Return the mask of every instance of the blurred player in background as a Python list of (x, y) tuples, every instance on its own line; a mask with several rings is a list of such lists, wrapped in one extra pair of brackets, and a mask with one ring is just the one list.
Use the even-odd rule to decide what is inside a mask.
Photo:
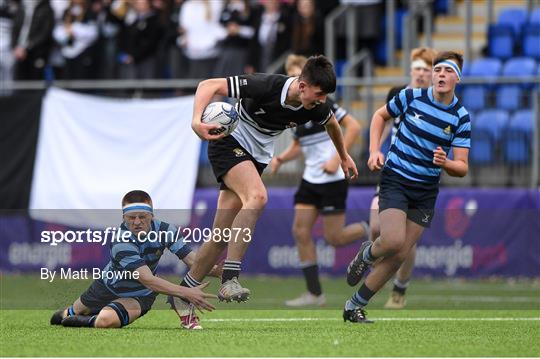
[[(205, 299), (217, 297), (202, 291), (208, 283), (192, 288), (182, 287), (155, 276), (157, 265), (165, 249), (169, 250), (190, 267), (193, 263), (195, 255), (182, 239), (176, 240), (177, 228), (167, 223), (154, 219), (152, 199), (145, 191), (135, 190), (126, 194), (122, 200), (123, 214), (124, 221), (120, 228), (122, 233), (131, 232), (130, 242), (117, 241), (111, 242), (110, 261), (102, 271), (121, 275), (96, 279), (91, 285), (70, 307), (55, 312), (49, 322), (53, 325), (62, 325), (68, 327), (116, 328), (126, 326), (147, 313), (151, 308), (158, 292), (187, 300), (198, 309), (211, 311), (216, 308)], [(182, 326), (192, 330), (193, 321), (189, 315), (181, 318)], [(151, 231), (170, 234), (156, 237), (160, 240), (146, 240), (146, 235)], [(219, 276), (221, 271), (215, 266), (210, 275)], [(125, 273), (138, 273), (139, 279), (129, 278)]]
[[(460, 82), (463, 59), (461, 54), (449, 51), (440, 53), (434, 58), (433, 65), (432, 86), (427, 89), (404, 89), (387, 104), (376, 111), (371, 122), (370, 133), (370, 155), (367, 166), (374, 172), (383, 169), (380, 182), (379, 201), (380, 236), (373, 242), (367, 241), (362, 244), (359, 252), (348, 267), (347, 274), (347, 283), (352, 284), (359, 283), (369, 268), (373, 267), (360, 288), (345, 304), (343, 315), (344, 321), (363, 323), (372, 323), (366, 317), (364, 308), (375, 293), (379, 291), (396, 272), (405, 260), (425, 229), (429, 227), (433, 218), (441, 171), (444, 169), (450, 176), (463, 177), (468, 173), (468, 157), (470, 145), (471, 126), (468, 112), (461, 104), (455, 95), (455, 87)], [(400, 116), (403, 116), (393, 144), (386, 159), (381, 150), (381, 139), (385, 122)], [(453, 152), (453, 161), (446, 157), (451, 148)]]
[[(316, 249), (311, 233), (316, 220), (319, 214), (323, 215), (324, 236), (327, 242), (334, 246), (343, 246), (358, 240), (368, 234), (367, 222), (355, 223), (345, 226), (345, 213), (348, 184), (343, 172), (339, 170), (340, 159), (334, 147), (323, 126), (309, 122), (293, 129), (294, 139), (290, 146), (280, 154), (272, 159), (270, 165), (272, 173), (276, 173), (282, 164), (297, 158), (303, 153), (305, 160), (305, 168), (300, 186), (294, 197), (295, 211), (293, 233), (296, 243), (300, 260), (308, 291), (299, 297), (285, 302), (287, 306), (296, 307), (310, 305), (326, 305), (326, 300), (320, 283)], [(360, 126), (355, 118), (328, 97), (327, 102), (331, 107), (338, 122), (345, 128), (344, 143), (347, 150), (351, 148), (360, 131)], [(307, 60), (305, 56), (291, 55), (287, 58), (285, 68), (288, 76), (299, 76)]]
[[(432, 68), (432, 63), (436, 53), (434, 49), (424, 47), (413, 49), (410, 54), (411, 66), (410, 74), (411, 80), (409, 84), (404, 86), (393, 87), (389, 92), (386, 101), (388, 103), (402, 90), (406, 88), (427, 88), (431, 86)], [(416, 254), (416, 243), (411, 249), (409, 254), (397, 272), (394, 281), (394, 285), (390, 296), (385, 305), (385, 308), (396, 309), (403, 309), (406, 303), (405, 294), (410, 282), (414, 266)], [(370, 240), (373, 241), (380, 235), (379, 214), (379, 185), (371, 203), (370, 220)], [(380, 143), (384, 143), (391, 132), (391, 144), (393, 144), (403, 115), (396, 117), (392, 122), (387, 120)]]
[[(242, 260), (252, 238), (255, 225), (267, 201), (267, 192), (260, 175), (273, 156), (275, 139), (283, 130), (310, 122), (324, 126), (339, 155), (341, 167), (348, 179), (357, 177), (357, 168), (345, 148), (340, 126), (326, 101), (327, 95), (335, 91), (336, 79), (333, 65), (323, 56), (316, 56), (308, 59), (299, 77), (264, 74), (243, 75), (205, 80), (200, 83), (195, 96), (192, 128), (201, 139), (209, 140), (208, 156), (217, 180), (221, 185), (213, 227), (221, 229), (229, 228), (239, 231), (237, 236), (228, 240), (215, 236), (201, 246), (194, 265), (181, 284), (187, 286), (198, 286), (227, 247), (227, 257), (224, 263), (222, 281), (218, 296), (223, 301), (246, 301), (250, 295), (250, 291), (238, 282)], [(215, 95), (227, 96), (239, 100), (236, 106), (240, 119), (237, 127), (231, 135), (213, 134), (220, 126), (202, 123), (200, 116)]]

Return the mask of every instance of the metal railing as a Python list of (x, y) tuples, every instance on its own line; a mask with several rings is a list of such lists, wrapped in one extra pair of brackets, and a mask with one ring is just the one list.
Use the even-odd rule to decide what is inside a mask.
[[(534, 118), (533, 133), (531, 139), (531, 161), (515, 170), (508, 167), (503, 160), (497, 162), (495, 166), (488, 166), (477, 171), (473, 163), (471, 174), (468, 181), (460, 179), (454, 182), (448, 177), (443, 178), (443, 183), (454, 185), (517, 185), (537, 188), (539, 186), (540, 162), (540, 76), (525, 79), (516, 77), (482, 78), (464, 78), (461, 85), (467, 85), (476, 84), (494, 86), (506, 84), (522, 84), (526, 82), (534, 85), (534, 90), (530, 91)], [(406, 77), (378, 78), (369, 76), (362, 78), (349, 76), (338, 79), (338, 85), (344, 88), (343, 96), (337, 100), (342, 100), (343, 106), (367, 128), (373, 113), (378, 106), (383, 105), (386, 99), (386, 90), (393, 86), (407, 84), (410, 78)], [(9, 84), (9, 89), (18, 91), (27, 90), (41, 90), (52, 85), (68, 89), (83, 90), (102, 90), (106, 91), (137, 89), (141, 92), (181, 88), (191, 90), (195, 89), (200, 80), (196, 79), (184, 79), (180, 80), (151, 80), (137, 81), (131, 80), (59, 81), (47, 83), (43, 81), (34, 81), (14, 82)], [(303, 167), (301, 162), (294, 162), (283, 168), (284, 177), (277, 176), (273, 179), (269, 179), (270, 183), (289, 184), (294, 185)], [(362, 64), (367, 74), (370, 70), (371, 63), (367, 54), (359, 54), (346, 70), (350, 75), (358, 65)], [(360, 165), (364, 166), (365, 159), (366, 143), (360, 138), (352, 152)], [(290, 134), (286, 134), (277, 141), (275, 148), (276, 153), (287, 147), (290, 140)], [(376, 182), (377, 178), (366, 171), (362, 171), (360, 183), (369, 184)], [(474, 135), (474, 116), (473, 119), (472, 117)]]

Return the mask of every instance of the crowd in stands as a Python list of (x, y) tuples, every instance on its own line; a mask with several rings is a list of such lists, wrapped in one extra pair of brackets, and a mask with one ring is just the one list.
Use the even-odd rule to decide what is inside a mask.
[[(73, 79), (205, 78), (211, 76), (224, 76), (244, 72), (263, 71), (284, 52), (289, 51), (309, 56), (324, 51), (324, 17), (340, 4), (339, 0), (129, 0), (0, 0), (0, 53), (2, 60), (0, 80)], [(367, 0), (371, 4), (382, 7), (382, 0)]]

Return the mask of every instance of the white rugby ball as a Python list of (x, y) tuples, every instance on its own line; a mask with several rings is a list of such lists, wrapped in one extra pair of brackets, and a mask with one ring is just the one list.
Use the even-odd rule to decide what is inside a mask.
[(202, 122), (209, 124), (216, 124), (222, 126), (218, 129), (212, 130), (211, 129), (210, 134), (218, 134), (225, 133), (226, 136), (232, 133), (238, 124), (239, 118), (238, 112), (236, 110), (233, 105), (225, 102), (213, 102), (208, 105), (205, 109), (202, 116)]

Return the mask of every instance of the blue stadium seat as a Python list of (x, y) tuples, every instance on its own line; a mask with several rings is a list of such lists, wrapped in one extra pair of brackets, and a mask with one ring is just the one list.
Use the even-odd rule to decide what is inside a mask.
[(525, 164), (530, 162), (531, 158), (531, 148), (533, 128), (533, 111), (529, 110), (520, 110), (513, 115), (505, 132), (503, 140), (503, 152), (505, 160), (510, 164)]
[[(378, 62), (386, 64), (388, 59), (387, 60), (386, 47), (387, 42), (386, 29), (386, 23), (387, 19), (385, 14), (380, 24), (380, 33), (383, 34), (382, 38), (377, 42), (377, 46), (375, 50), (375, 58)], [(395, 16), (395, 45), (397, 50), (402, 48), (403, 27), (403, 23), (404, 17), (408, 12), (402, 9), (397, 9)]]
[(532, 10), (529, 20), (530, 25), (531, 24), (540, 24), (540, 7), (538, 7)]
[(434, 5), (435, 13), (438, 14), (447, 14), (449, 10), (449, 1), (447, 0), (436, 0), (434, 1)]
[[(481, 85), (468, 85), (463, 88), (461, 96), (462, 104), (470, 111), (476, 111), (483, 110), (487, 107), (486, 98), (489, 88), (489, 86)], [(501, 61), (496, 58), (482, 58), (473, 62), (469, 67), (467, 76), (476, 77), (482, 77), (494, 79), (501, 73), (502, 65)]]
[(490, 57), (495, 57), (504, 60), (508, 59), (514, 55), (514, 46), (515, 42), (514, 31), (511, 25), (507, 25), (495, 24), (489, 26), (488, 31), (488, 45), (489, 53)]
[(526, 9), (522, 8), (508, 8), (501, 11), (498, 19), (497, 24), (504, 25), (508, 25), (512, 27), (514, 32), (514, 35), (516, 39), (520, 37), (522, 29), (528, 20), (528, 14)]
[(472, 129), (472, 143), (470, 155), (473, 163), (477, 165), (485, 165), (494, 164), (496, 161), (498, 144), (502, 136), (502, 134), (508, 123), (509, 119), (508, 112), (501, 110), (485, 110), (476, 115), (471, 115)]
[(523, 31), (523, 41), (522, 45), (523, 49), (523, 55), (528, 57), (532, 57), (540, 61), (540, 23), (537, 24), (530, 24), (526, 25)]
[[(519, 109), (524, 95), (524, 90), (531, 87), (531, 83), (526, 83), (519, 85), (504, 85), (500, 86), (497, 92), (496, 103), (498, 108), (513, 111)], [(529, 78), (533, 76), (536, 71), (536, 63), (534, 59), (530, 58), (514, 58), (507, 61), (503, 67), (502, 76), (519, 77)]]

